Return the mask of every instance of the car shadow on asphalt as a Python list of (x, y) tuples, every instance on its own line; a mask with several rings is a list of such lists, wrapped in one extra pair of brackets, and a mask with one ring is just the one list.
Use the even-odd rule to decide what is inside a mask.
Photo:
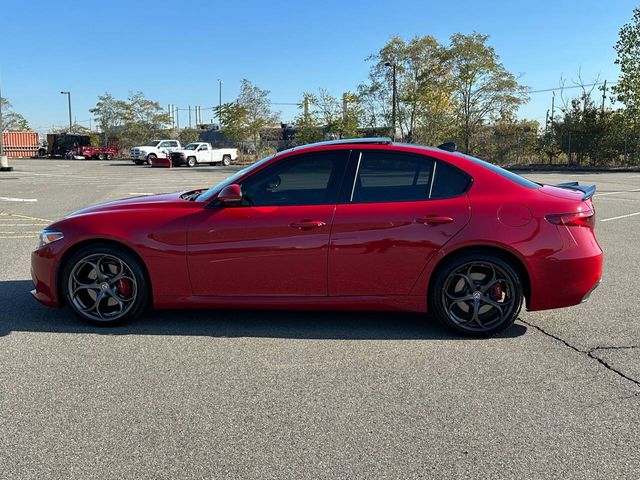
[[(29, 293), (33, 286), (30, 280), (0, 281), (0, 337), (15, 332), (39, 332), (114, 335), (157, 335), (272, 338), (354, 340), (474, 340), (470, 338), (456, 335), (439, 323), (423, 314), (388, 312), (354, 312), (235, 310), (173, 310), (151, 311), (140, 318), (123, 326), (111, 328), (95, 327), (87, 324), (73, 314), (69, 308), (56, 309), (40, 305)], [(526, 334), (527, 326), (517, 323), (493, 338), (513, 338)]]

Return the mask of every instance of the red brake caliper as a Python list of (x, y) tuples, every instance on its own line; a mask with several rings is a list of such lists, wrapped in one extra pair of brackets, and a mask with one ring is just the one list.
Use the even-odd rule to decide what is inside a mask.
[(117, 289), (120, 294), (121, 294), (123, 298), (127, 298), (130, 296), (131, 292), (131, 284), (130, 280), (126, 279), (121, 279), (117, 281)]
[(502, 300), (503, 295), (503, 291), (502, 287), (500, 283), (496, 283), (491, 289), (490, 292), (490, 296), (493, 300), (498, 301)]

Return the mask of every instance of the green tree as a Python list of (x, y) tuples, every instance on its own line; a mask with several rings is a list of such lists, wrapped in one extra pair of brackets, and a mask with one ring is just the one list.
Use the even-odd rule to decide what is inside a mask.
[(391, 135), (398, 135), (402, 141), (432, 143), (443, 141), (453, 133), (452, 85), (450, 71), (450, 56), (447, 48), (443, 46), (433, 36), (414, 37), (407, 42), (398, 37), (394, 37), (375, 54), (367, 59), (374, 62), (369, 73), (369, 83), (360, 85), (358, 89), (361, 109), (363, 126), (371, 128), (392, 125), (392, 103), (393, 65), (395, 65), (397, 98), (396, 103), (396, 132), (390, 132)]
[(620, 75), (617, 84), (612, 88), (617, 100), (626, 106), (626, 115), (633, 127), (638, 127), (638, 117), (640, 114), (640, 7), (636, 7), (633, 12), (633, 17), (631, 22), (625, 25), (620, 29), (618, 40), (614, 47), (618, 56), (614, 63), (620, 67)]
[(513, 112), (527, 99), (526, 88), (520, 85), (514, 75), (507, 71), (499, 61), (499, 57), (493, 48), (488, 45), (488, 36), (477, 33), (466, 35), (458, 33), (453, 35), (450, 40), (451, 77), (453, 82), (453, 93), (456, 105), (456, 114), (460, 138), (465, 153), (472, 153), (474, 146), (474, 140), (483, 125), (507, 112)]
[(240, 143), (246, 141), (250, 134), (248, 127), (248, 110), (237, 102), (230, 102), (221, 105), (220, 107), (215, 107), (215, 112), (220, 121), (225, 137), (236, 143)]
[(257, 149), (260, 147), (260, 132), (267, 126), (278, 121), (278, 115), (271, 110), (271, 102), (269, 99), (269, 91), (260, 88), (256, 85), (252, 84), (249, 80), (243, 79), (241, 83), (241, 89), (237, 101), (238, 105), (244, 109), (245, 115), (244, 120), (248, 137), (252, 140)]
[(325, 138), (324, 133), (324, 129), (319, 119), (317, 111), (313, 106), (317, 103), (317, 99), (315, 95), (305, 91), (300, 107), (301, 111), (294, 121), (296, 129), (294, 144), (301, 145), (321, 141)]
[(20, 114), (14, 111), (11, 103), (5, 97), (0, 97), (2, 113), (2, 123), (0, 126), (0, 131), (24, 131), (30, 129), (27, 120)]
[(98, 101), (94, 107), (89, 111), (94, 117), (98, 129), (103, 133), (105, 144), (107, 139), (114, 136), (120, 132), (121, 128), (127, 120), (127, 106), (126, 102), (115, 98), (110, 93), (106, 93), (98, 97)]
[(178, 138), (183, 146), (184, 145), (195, 142), (198, 142), (200, 137), (200, 132), (198, 129), (188, 128), (184, 128), (179, 132)]

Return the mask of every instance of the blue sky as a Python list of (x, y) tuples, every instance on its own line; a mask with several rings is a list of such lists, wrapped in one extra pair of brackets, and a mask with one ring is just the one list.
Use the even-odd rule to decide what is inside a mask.
[[(106, 92), (125, 98), (129, 90), (140, 90), (164, 106), (213, 105), (218, 103), (218, 77), (223, 80), (223, 102), (236, 97), (242, 77), (270, 91), (272, 102), (299, 102), (302, 92), (324, 87), (337, 96), (365, 80), (370, 65), (364, 60), (395, 34), (405, 38), (429, 34), (446, 43), (451, 33), (476, 31), (487, 34), (506, 67), (534, 90), (557, 87), (561, 76), (571, 80), (581, 68), (583, 81), (590, 83), (598, 76), (614, 82), (618, 75), (613, 47), (620, 27), (631, 19), (636, 2), (623, 0), (541, 1), (375, 1), (270, 2), (262, 1), (232, 2), (184, 0), (180, 2), (138, 0), (64, 1), (53, 4), (39, 0), (24, 2), (6, 0), (1, 11), (0, 59), (3, 93), (36, 129), (45, 131), (52, 125), (64, 125), (67, 121), (67, 104), (60, 90), (71, 90), (75, 118), (88, 126), (89, 112), (99, 94)], [(522, 108), (519, 116), (543, 120), (551, 101), (551, 93), (532, 94), (530, 103)], [(286, 121), (297, 115), (294, 106), (276, 106)], [(181, 126), (187, 121), (187, 113), (181, 113)]]

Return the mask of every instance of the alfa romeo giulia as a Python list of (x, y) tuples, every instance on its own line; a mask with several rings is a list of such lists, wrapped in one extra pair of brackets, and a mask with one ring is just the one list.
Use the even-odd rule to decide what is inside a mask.
[(266, 158), (242, 170), (212, 188), (118, 200), (82, 209), (45, 228), (32, 258), (33, 296), (44, 304), (57, 307), (65, 305), (90, 324), (115, 325), (138, 317), (149, 308), (225, 308), (377, 310), (427, 312), (458, 332), (484, 337), (512, 325), (524, 304), (531, 311), (571, 306), (586, 300), (601, 278), (603, 254), (594, 234), (595, 216), (592, 198), (595, 188), (572, 183), (553, 186), (536, 183), (489, 163), (454, 151), (450, 145), (433, 148), (395, 143), (385, 137), (325, 142), (294, 148)]

